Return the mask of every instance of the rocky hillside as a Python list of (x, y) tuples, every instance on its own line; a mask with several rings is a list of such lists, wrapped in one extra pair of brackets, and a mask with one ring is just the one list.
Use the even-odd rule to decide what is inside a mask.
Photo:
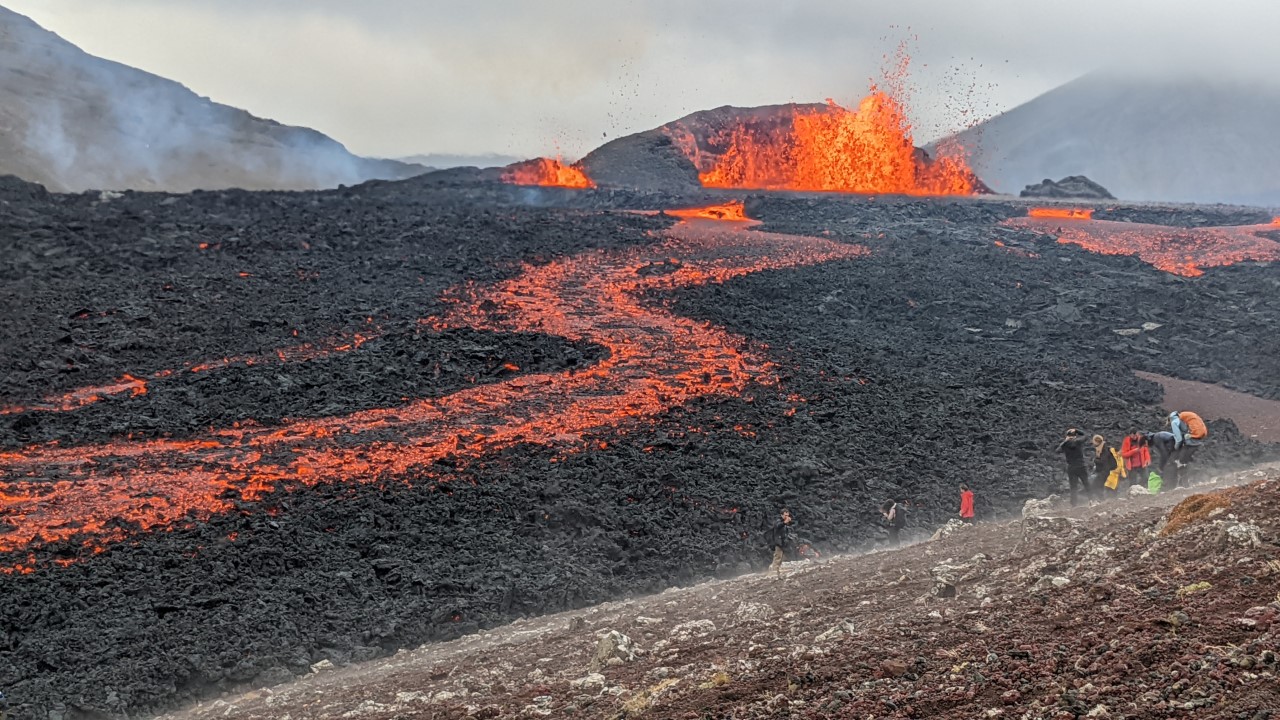
[(132, 189), (183, 192), (195, 189), (310, 189), (357, 183), (374, 178), (404, 178), (424, 170), (413, 164), (356, 157), (334, 140), (312, 129), (286, 126), (201, 97), (176, 82), (88, 54), (21, 15), (0, 7), (0, 175), (12, 174), (55, 190)]
[(746, 718), (1022, 718), (1263, 718), (1279, 704), (1277, 644), (1280, 640), (1280, 468), (1270, 466), (1153, 497), (1140, 490), (1095, 508), (1064, 508), (1056, 498), (1029, 502), (1018, 520), (948, 527), (906, 549), (787, 565), (781, 578), (760, 574), (529, 621), (457, 641), (398, 653), (394, 658), (338, 670), (324, 660), (302, 681), (208, 703), (169, 718), (433, 717)]
[(1275, 118), (1280, 117), (1280, 85), (1259, 85), (1221, 77), (1167, 76), (1097, 72), (1070, 82), (954, 137), (970, 151), (973, 170), (998, 192), (1011, 193), (1044, 179), (1084, 174), (1124, 200), (1280, 205), (1280, 137), (1274, 132)]

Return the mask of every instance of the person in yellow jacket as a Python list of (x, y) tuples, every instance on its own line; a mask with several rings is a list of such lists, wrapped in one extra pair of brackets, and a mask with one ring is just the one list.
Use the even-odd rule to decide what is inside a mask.
[(1092, 442), (1095, 452), (1094, 466), (1096, 485), (1104, 490), (1104, 498), (1115, 496), (1106, 494), (1106, 491), (1117, 491), (1120, 479), (1126, 476), (1123, 459), (1113, 446), (1108, 445), (1102, 435), (1093, 435)]

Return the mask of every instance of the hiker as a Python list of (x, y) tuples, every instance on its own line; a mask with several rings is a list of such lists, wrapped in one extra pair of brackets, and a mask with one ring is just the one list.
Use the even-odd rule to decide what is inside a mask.
[(769, 571), (775, 572), (780, 575), (782, 564), (787, 555), (794, 555), (794, 540), (791, 530), (793, 519), (788, 509), (782, 508), (779, 521), (769, 531), (766, 538), (773, 549), (772, 561), (769, 567)]
[(974, 521), (974, 496), (972, 490), (963, 482), (960, 486), (961, 493), (960, 498), (960, 508), (959, 513), (962, 521), (971, 525)]
[(1066, 460), (1071, 502), (1072, 507), (1077, 505), (1077, 485), (1081, 486), (1087, 496), (1092, 498), (1093, 490), (1088, 479), (1088, 470), (1084, 453), (1087, 440), (1083, 433), (1076, 428), (1070, 428), (1067, 432), (1064, 440), (1060, 443), (1055, 452), (1063, 454)]
[(1194, 459), (1194, 453), (1207, 437), (1208, 429), (1202, 418), (1197, 413), (1190, 411), (1170, 412), (1169, 419), (1170, 429), (1174, 436), (1178, 452), (1175, 459), (1183, 465), (1190, 464)]
[[(1174, 434), (1168, 431), (1160, 431), (1155, 433), (1147, 433), (1146, 438), (1149, 449), (1155, 452), (1155, 459), (1153, 463), (1161, 476), (1168, 482), (1164, 484), (1165, 489), (1173, 489), (1177, 487), (1178, 475), (1178, 469), (1176, 457), (1179, 452)], [(1169, 468), (1167, 474), (1165, 468)]]
[(907, 509), (904, 502), (899, 502), (892, 500), (887, 500), (881, 507), (881, 511), (888, 525), (890, 547), (897, 547), (901, 544), (900, 533), (906, 522)]
[(1146, 487), (1151, 463), (1150, 449), (1145, 435), (1135, 428), (1130, 430), (1122, 442), (1121, 453), (1130, 482), (1130, 486), (1139, 485)]
[(1119, 480), (1124, 474), (1122, 457), (1114, 448), (1106, 443), (1104, 436), (1096, 433), (1091, 440), (1094, 448), (1094, 463), (1095, 483), (1104, 500), (1114, 496), (1109, 495), (1107, 491), (1118, 491)]

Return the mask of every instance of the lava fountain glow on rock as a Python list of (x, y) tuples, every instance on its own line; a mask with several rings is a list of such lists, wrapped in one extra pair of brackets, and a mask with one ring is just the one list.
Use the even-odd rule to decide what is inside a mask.
[(512, 184), (586, 189), (595, 187), (594, 183), (577, 165), (565, 165), (560, 158), (537, 158), (510, 166), (502, 177), (503, 181)]
[(930, 160), (914, 147), (911, 130), (900, 102), (875, 87), (853, 111), (829, 100), (825, 112), (796, 108), (790, 124), (773, 131), (754, 130), (744, 125), (730, 130), (726, 150), (715, 159), (710, 169), (700, 173), (700, 181), (705, 187), (925, 195), (967, 195), (975, 193), (976, 181), (966, 161), (958, 152), (946, 153)]
[(528, 375), (435, 398), (329, 418), (291, 420), (279, 426), (222, 429), (194, 439), (125, 440), (80, 447), (47, 445), (0, 453), (0, 495), (8, 531), (0, 534), (0, 552), (19, 556), (6, 563), (8, 572), (31, 572), (37, 549), (55, 543), (72, 543), (90, 553), (142, 531), (181, 527), (278, 489), (327, 483), (444, 482), (437, 461), (456, 464), (522, 443), (542, 443), (574, 450), (585, 442), (584, 435), (642, 421), (700, 396), (740, 394), (750, 383), (774, 383), (775, 366), (747, 347), (746, 339), (670, 312), (641, 299), (648, 292), (724, 281), (750, 273), (861, 257), (866, 248), (815, 238), (738, 231), (736, 224), (695, 222), (678, 225), (663, 244), (625, 251), (585, 253), (526, 268), (518, 277), (491, 285), (467, 284), (446, 294), (454, 309), (447, 317), (429, 322), (433, 327), (545, 333), (603, 345), (610, 357), (585, 371)]
[(1206, 268), (1225, 266), (1246, 261), (1271, 262), (1280, 260), (1280, 243), (1258, 234), (1275, 230), (1275, 223), (1254, 225), (1193, 228), (1182, 228), (1151, 224), (1096, 220), (1091, 219), (1092, 211), (1087, 209), (1045, 208), (1031, 208), (1026, 218), (1016, 218), (1005, 221), (1005, 225), (1030, 229), (1055, 236), (1059, 243), (1077, 245), (1089, 251), (1107, 255), (1132, 255), (1161, 270), (1186, 277), (1201, 276)]
[(906, 114), (909, 58), (905, 44), (897, 49), (895, 66), (885, 71), (883, 85), (872, 85), (868, 94), (852, 109), (828, 99), (824, 108), (793, 106), (781, 121), (762, 123), (744, 120), (701, 141), (697, 132), (677, 132), (671, 137), (698, 168), (700, 181), (704, 187), (922, 195), (968, 195), (976, 193), (980, 185), (958, 145), (941, 147), (933, 159), (914, 146), (913, 129)]

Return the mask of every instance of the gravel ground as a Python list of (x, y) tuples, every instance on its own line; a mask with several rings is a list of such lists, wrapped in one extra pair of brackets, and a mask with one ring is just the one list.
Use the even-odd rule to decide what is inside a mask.
[(1045, 501), (1023, 518), (956, 528), (902, 549), (788, 564), (781, 576), (757, 574), (513, 624), (452, 642), (403, 651), (388, 659), (337, 670), (322, 666), (299, 682), (221, 699), (164, 717), (168, 720), (352, 717), (374, 720), (399, 717), (916, 718), (1267, 718), (1280, 707), (1276, 650), (1280, 613), (1280, 467), (1271, 465), (1158, 496), (1133, 495), (1089, 508), (1064, 509)]

